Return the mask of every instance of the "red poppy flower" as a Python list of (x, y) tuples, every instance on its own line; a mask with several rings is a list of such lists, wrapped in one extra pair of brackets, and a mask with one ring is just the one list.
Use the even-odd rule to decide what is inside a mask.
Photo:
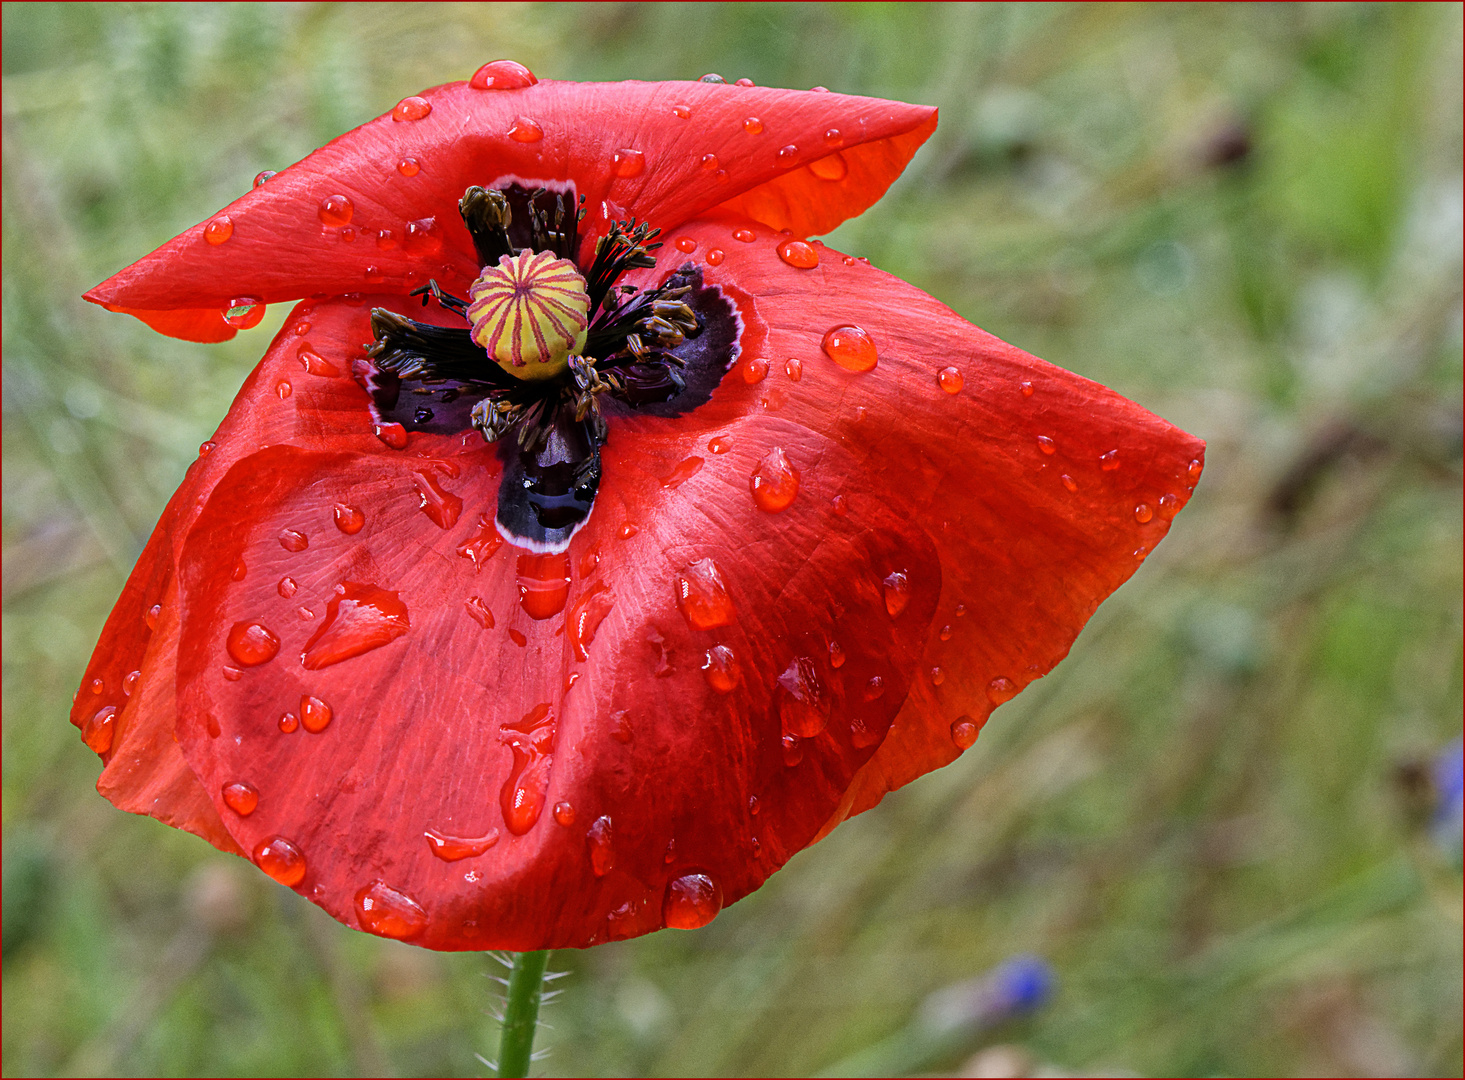
[(98, 787), (110, 799), (241, 853), (348, 924), (436, 949), (559, 948), (704, 923), (842, 820), (969, 747), (991, 710), (1058, 663), (1090, 615), (1159, 541), (1200, 475), (1203, 444), (1108, 390), (990, 337), (915, 288), (806, 238), (862, 211), (883, 192), (935, 126), (934, 109), (842, 95), (701, 83), (543, 84), (517, 65), (499, 61), (466, 82), (430, 89), (286, 169), (87, 295), (177, 337), (212, 342), (259, 318), (263, 304), (302, 298), (165, 511), (103, 632), (71, 717), (106, 763)]

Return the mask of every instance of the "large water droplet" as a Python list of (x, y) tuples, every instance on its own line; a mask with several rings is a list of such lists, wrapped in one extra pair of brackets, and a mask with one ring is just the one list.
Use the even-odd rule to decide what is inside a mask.
[(677, 604), (689, 626), (695, 630), (707, 630), (731, 624), (735, 616), (735, 609), (717, 565), (711, 558), (704, 558), (693, 562), (677, 575), (675, 581)]
[(777, 253), (783, 262), (793, 267), (803, 269), (810, 269), (819, 265), (819, 256), (817, 250), (809, 244), (801, 240), (790, 239), (782, 242), (777, 249)]
[(801, 474), (789, 461), (781, 447), (775, 447), (760, 460), (750, 477), (750, 490), (756, 505), (764, 512), (777, 513), (784, 511), (795, 501), (798, 492)]
[(710, 171), (717, 169), (720, 165), (717, 156), (712, 153), (707, 153), (701, 156), (699, 164), (703, 170)]
[(468, 838), (449, 835), (430, 828), (423, 833), (433, 854), (445, 861), (451, 862), (481, 855), (496, 844), (500, 836), (498, 828), (491, 829), (482, 837)]
[(267, 182), (275, 176), (278, 175), (277, 171), (271, 170), (263, 170), (255, 176), (252, 186), (257, 188)]
[(429, 115), (432, 110), (432, 104), (426, 99), (416, 95), (403, 98), (393, 109), (391, 115), (394, 122), (413, 121), (421, 120)]
[(204, 237), (207, 243), (214, 245), (221, 245), (232, 236), (234, 225), (229, 215), (219, 215), (207, 223), (204, 229)]
[(619, 149), (614, 151), (612, 163), (612, 174), (619, 178), (633, 178), (642, 174), (645, 167), (645, 160), (644, 155), (641, 151), (633, 149)]
[(798, 149), (796, 145), (792, 144), (788, 144), (779, 148), (776, 155), (778, 163), (786, 167), (792, 165), (798, 154)]
[(110, 751), (114, 736), (114, 720), (117, 710), (115, 706), (106, 706), (96, 712), (83, 725), (82, 736), (84, 742), (95, 754), (104, 755)]
[(463, 505), (461, 497), (443, 489), (435, 474), (425, 470), (416, 470), (413, 475), (413, 484), (419, 499), (419, 507), (440, 529), (450, 530), (458, 521)]
[(335, 524), (340, 531), (348, 535), (354, 535), (362, 529), (365, 523), (365, 515), (359, 508), (342, 503), (337, 503), (333, 509), (333, 516)]
[(471, 88), (481, 90), (513, 90), (535, 85), (538, 81), (532, 71), (523, 65), (514, 61), (505, 59), (491, 62), (483, 65), (474, 74), (468, 83)]
[(1141, 503), (1136, 506), (1134, 513), (1136, 521), (1142, 524), (1146, 524), (1152, 520), (1154, 515), (1154, 510), (1147, 504)]
[(400, 159), (397, 164), (397, 171), (402, 175), (406, 177), (411, 177), (417, 175), (420, 171), (420, 163), (418, 159), (409, 155)]
[(382, 442), (390, 448), (397, 450), (405, 449), (408, 444), (408, 433), (402, 424), (394, 422), (373, 424), (373, 434)]
[(821, 180), (832, 182), (843, 180), (847, 176), (848, 168), (842, 155), (838, 151), (809, 163), (807, 167), (811, 173)]
[(468, 614), (484, 629), (494, 629), (495, 621), (493, 614), (479, 596), (469, 596), (465, 601), (465, 608)]
[(227, 635), (226, 646), (229, 655), (242, 667), (251, 667), (266, 663), (277, 655), (280, 647), (279, 637), (258, 622), (242, 621), (234, 624)]
[(730, 647), (722, 645), (716, 645), (706, 651), (702, 672), (707, 682), (717, 693), (728, 694), (735, 688), (741, 677), (741, 665)]
[(587, 831), (587, 842), (592, 872), (598, 877), (603, 877), (613, 868), (615, 860), (612, 838), (612, 819), (608, 816), (600, 816), (591, 825)]
[(299, 587), (296, 581), (287, 576), (281, 579), (277, 586), (277, 592), (283, 598), (288, 599), (294, 596)]
[(239, 297), (232, 300), (229, 307), (225, 309), (224, 319), (227, 324), (237, 329), (249, 329), (259, 324), (263, 318), (267, 308), (258, 297)]
[(541, 126), (532, 118), (520, 116), (513, 121), (507, 132), (508, 138), (521, 143), (531, 143), (539, 141), (543, 138), (543, 131)]
[(905, 571), (894, 571), (883, 580), (885, 605), (888, 613), (892, 618), (898, 617), (905, 609), (910, 599), (910, 587), (908, 575)]
[(370, 584), (345, 582), (336, 586), (333, 597), (328, 601), (324, 619), (306, 644), (301, 660), (302, 666), (309, 670), (318, 670), (384, 646), (407, 632), (410, 627), (407, 608), (396, 591), (389, 591)]
[(247, 816), (253, 813), (259, 803), (259, 791), (252, 785), (242, 780), (225, 784), (222, 789), (222, 796), (225, 803), (230, 809), (241, 816)]
[(276, 390), (277, 396), (283, 400), (289, 398), (293, 391), (292, 385), (287, 381), (282, 381), (276, 384)]
[(458, 555), (470, 559), (478, 571), (496, 553), (503, 543), (502, 538), (488, 516), (484, 514), (480, 518), (472, 535), (456, 549)]
[(297, 553), (304, 550), (308, 547), (308, 537), (297, 530), (285, 529), (279, 535), (279, 542), (284, 549), (293, 553)]
[(693, 456), (681, 461), (662, 482), (663, 488), (673, 489), (695, 476), (702, 468), (704, 464), (704, 458)]
[(708, 451), (713, 454), (723, 454), (732, 448), (732, 440), (725, 436), (715, 436), (708, 442), (707, 447)]
[(426, 912), (408, 895), (387, 885), (379, 880), (374, 880), (355, 894), (355, 905), (359, 923), (364, 930), (379, 936), (396, 939), (409, 939), (421, 933), (426, 927), (428, 920)]
[(305, 877), (307, 868), (305, 856), (293, 842), (281, 836), (273, 836), (257, 845), (253, 852), (253, 860), (264, 872), (278, 882), (289, 887), (297, 886)]
[(844, 369), (858, 373), (870, 372), (877, 366), (878, 356), (876, 348), (868, 333), (858, 326), (847, 325), (833, 328), (826, 333), (822, 342), (822, 349), (828, 357)]
[(951, 395), (957, 394), (963, 389), (964, 381), (961, 371), (952, 365), (941, 369), (938, 373), (938, 382), (942, 390)]
[(128, 673), (124, 678), (122, 686), (122, 691), (125, 697), (130, 697), (134, 691), (141, 674), (140, 670), (135, 670)]
[(777, 683), (782, 692), (779, 696), (779, 711), (784, 733), (806, 738), (819, 734), (827, 724), (830, 712), (831, 704), (813, 660), (807, 657), (795, 657), (777, 679)]
[(320, 202), (318, 209), (318, 217), (321, 223), (328, 227), (343, 227), (349, 225), (354, 213), (354, 206), (349, 198), (342, 194), (334, 194), (327, 197)]
[(745, 382), (752, 384), (762, 381), (767, 375), (769, 368), (769, 361), (763, 358), (753, 358), (748, 361), (743, 370)]
[(329, 705), (319, 698), (309, 695), (301, 696), (299, 707), (299, 715), (302, 724), (309, 733), (320, 733), (329, 725), (333, 717), (333, 711)]
[(756, 239), (756, 234), (750, 229), (741, 227), (733, 230), (732, 235), (733, 239), (743, 243), (753, 243)]
[(511, 749), (514, 761), (510, 773), (501, 791), (500, 801), (506, 824), (513, 835), (524, 835), (539, 820), (545, 804), (555, 742), (556, 721), (549, 703), (535, 705), (518, 723), (501, 725), (499, 740)]
[(556, 823), (564, 827), (572, 826), (576, 818), (576, 811), (570, 802), (562, 800), (556, 803), (553, 809), (553, 816)]
[(975, 742), (979, 733), (979, 725), (968, 716), (962, 716), (951, 725), (950, 732), (953, 743), (962, 751), (970, 748)]
[(1018, 688), (1012, 680), (1006, 677), (1000, 676), (991, 680), (986, 690), (986, 695), (994, 706), (1001, 705), (1015, 696), (1018, 692)]
[(720, 248), (710, 248), (706, 254), (705, 259), (708, 265), (715, 266), (721, 265), (725, 258), (725, 254)]
[(571, 567), (569, 555), (564, 553), (539, 555), (527, 553), (517, 556), (517, 583), (522, 609), (534, 620), (549, 619), (563, 611), (568, 597), (571, 581)]
[(750, 116), (744, 119), (742, 123), (743, 129), (750, 134), (761, 134), (764, 129), (763, 122), (757, 117)]
[(679, 876), (668, 883), (663, 902), (663, 921), (668, 928), (695, 929), (710, 923), (720, 911), (722, 904), (722, 890), (708, 874), (695, 873)]
[(680, 237), (675, 240), (674, 245), (678, 250), (688, 254), (692, 253), (697, 248), (697, 242), (693, 239), (689, 237)]
[(583, 662), (587, 660), (590, 646), (600, 625), (612, 609), (616, 597), (602, 584), (596, 583), (580, 596), (570, 609), (567, 619), (570, 640), (576, 660)]

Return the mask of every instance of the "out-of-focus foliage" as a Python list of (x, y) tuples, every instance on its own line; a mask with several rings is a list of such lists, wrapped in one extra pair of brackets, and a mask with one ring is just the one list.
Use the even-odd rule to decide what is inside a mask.
[(726, 78), (890, 96), (940, 105), (941, 127), (887, 199), (829, 239), (939, 296), (984, 328), (1129, 395), (1210, 441), (1206, 477), (1159, 552), (1099, 612), (1062, 667), (995, 716), (973, 751), (842, 828), (708, 927), (556, 956), (568, 994), (545, 1011), (550, 1074), (785, 1074), (817, 1071), (894, 1040), (929, 994), (1021, 952), (1045, 957), (1057, 986), (1045, 1009), (967, 1042), (913, 1067), (1005, 1076), (1036, 1070), (1245, 1075), (1458, 1075), (1461, 1068), (1461, 885), (1458, 841), (1440, 844), (1434, 758), (1457, 733), (1461, 714), (1461, 10), (1458, 5), (1148, 6), (700, 5), (8, 5), (4, 9), (4, 1066), (7, 1074), (471, 1074), (493, 1045), (486, 957), (440, 956), (348, 931), (240, 862), (163, 825), (117, 812), (90, 790), (99, 765), (64, 718), (87, 654), (156, 515), (269, 339), (282, 312), (224, 346), (188, 346), (79, 301), (80, 292), (237, 196), (260, 169), (279, 168), (413, 92), (508, 55), (550, 78)]

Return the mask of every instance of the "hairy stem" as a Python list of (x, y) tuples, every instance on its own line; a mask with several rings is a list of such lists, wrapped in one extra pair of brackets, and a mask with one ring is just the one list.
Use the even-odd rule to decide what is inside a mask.
[(509, 978), (506, 1007), (502, 1026), (498, 1071), (499, 1077), (528, 1077), (542, 994), (543, 980), (550, 953), (544, 950), (516, 954)]

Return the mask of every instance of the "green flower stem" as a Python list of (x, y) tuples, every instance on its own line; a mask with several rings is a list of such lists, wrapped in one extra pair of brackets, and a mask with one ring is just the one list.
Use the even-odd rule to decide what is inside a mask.
[(544, 950), (516, 954), (509, 978), (506, 1006), (502, 1025), (498, 1070), (498, 1077), (528, 1077), (543, 988), (543, 980), (550, 953)]

